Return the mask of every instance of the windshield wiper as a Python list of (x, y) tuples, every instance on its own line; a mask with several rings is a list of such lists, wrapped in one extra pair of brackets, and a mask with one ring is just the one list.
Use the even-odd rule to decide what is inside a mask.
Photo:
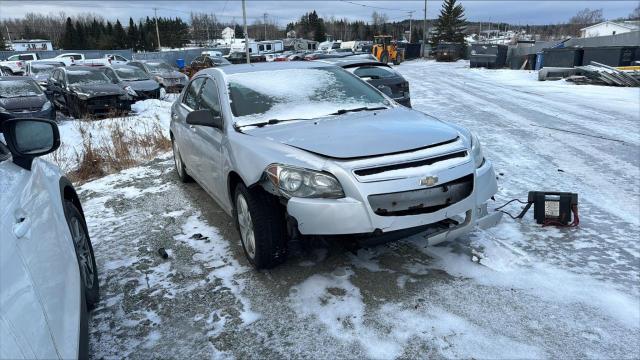
[(240, 128), (249, 126), (262, 127), (268, 125), (272, 125), (284, 122), (290, 121), (301, 120), (305, 120), (303, 119), (294, 118), (290, 119), (271, 119), (263, 122), (251, 123), (242, 125), (234, 124), (235, 129), (240, 129)]
[(363, 107), (348, 109), (341, 109), (331, 114), (332, 115), (341, 115), (349, 112), (368, 111), (387, 109), (387, 107), (379, 106), (381, 107)]

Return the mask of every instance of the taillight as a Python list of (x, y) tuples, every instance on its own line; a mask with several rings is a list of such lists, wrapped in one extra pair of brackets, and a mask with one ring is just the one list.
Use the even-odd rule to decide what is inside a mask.
[(18, 60), (17, 65), (18, 67), (22, 67), (23, 65), (23, 63), (19, 61)]

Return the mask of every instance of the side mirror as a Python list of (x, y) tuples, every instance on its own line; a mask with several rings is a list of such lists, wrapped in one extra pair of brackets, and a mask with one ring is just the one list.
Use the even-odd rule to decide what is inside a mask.
[(383, 93), (388, 96), (391, 97), (392, 95), (392, 91), (390, 87), (385, 85), (379, 85), (377, 88)]
[(13, 160), (15, 164), (27, 170), (31, 169), (32, 162), (35, 157), (45, 155), (54, 151), (60, 146), (60, 139), (58, 127), (55, 122), (49, 120), (33, 118), (19, 118), (7, 120), (2, 123), (2, 131), (8, 146), (13, 156)]
[(196, 110), (192, 111), (187, 115), (186, 119), (186, 123), (191, 125), (195, 125), (206, 126), (216, 128), (222, 130), (223, 128), (223, 120), (221, 114), (215, 114), (213, 111), (206, 109), (202, 110)]

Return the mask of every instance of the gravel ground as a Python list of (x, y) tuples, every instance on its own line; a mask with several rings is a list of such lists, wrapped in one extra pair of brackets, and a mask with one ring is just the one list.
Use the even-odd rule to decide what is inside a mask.
[[(528, 190), (577, 191), (580, 195), (581, 226), (577, 230), (535, 226), (531, 212), (521, 223), (505, 217), (498, 227), (434, 247), (425, 247), (420, 235), (380, 246), (355, 249), (339, 241), (292, 247), (288, 262), (272, 271), (255, 272), (245, 260), (237, 233), (230, 219), (197, 184), (179, 184), (169, 154), (147, 164), (82, 185), (80, 190), (99, 267), (102, 297), (90, 320), (91, 350), (93, 358), (398, 358), (636, 358), (640, 356), (639, 215), (639, 90), (535, 82), (535, 72), (471, 70), (466, 62), (448, 64), (414, 61), (396, 67), (410, 82), (414, 107), (442, 119), (454, 119), (478, 134), (499, 175), (500, 190), (497, 205), (513, 197), (525, 198)], [(158, 255), (159, 247), (167, 250), (167, 260)]]

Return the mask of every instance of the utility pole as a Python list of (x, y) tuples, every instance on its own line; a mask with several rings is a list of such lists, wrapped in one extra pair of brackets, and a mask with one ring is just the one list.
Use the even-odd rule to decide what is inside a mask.
[(13, 47), (13, 46), (10, 33), (7, 25), (5, 25), (5, 27), (8, 37), (9, 42), (12, 44), (12, 49)]
[(245, 0), (242, 0), (243, 21), (245, 44), (246, 60), (247, 64), (250, 64), (249, 40), (248, 33), (246, 17), (246, 11)]
[(427, 29), (427, 0), (425, 0), (424, 3), (424, 9), (423, 28), (423, 35), (422, 54), (423, 59), (425, 56), (426, 49)]
[(267, 23), (266, 21), (267, 13), (265, 13), (263, 14), (264, 30), (264, 39), (266, 42), (267, 38)]
[(156, 31), (158, 46), (158, 51), (161, 51), (161, 48), (160, 39), (158, 26), (157, 13), (157, 8), (153, 8), (154, 12), (155, 23)]
[(412, 37), (412, 17), (413, 11), (412, 11), (410, 12), (409, 13), (409, 43), (411, 43)]

